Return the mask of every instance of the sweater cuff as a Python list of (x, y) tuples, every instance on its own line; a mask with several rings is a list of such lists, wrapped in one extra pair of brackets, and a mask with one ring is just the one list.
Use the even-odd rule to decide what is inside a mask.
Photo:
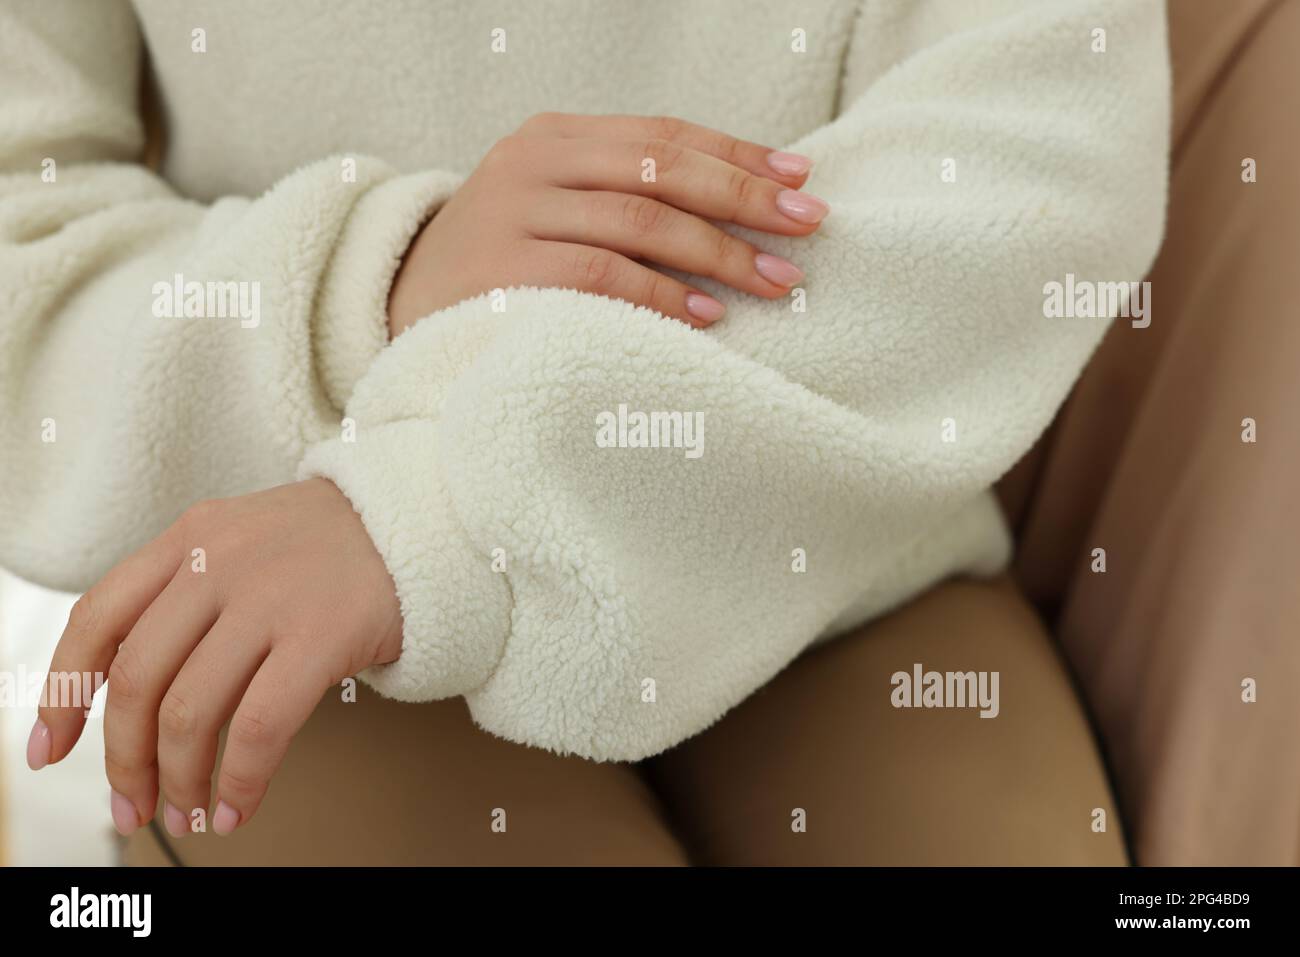
[(428, 420), (406, 420), (371, 426), (358, 423), (354, 442), (334, 439), (311, 446), (298, 469), (299, 480), (320, 476), (332, 480), (352, 502), (395, 583), (403, 619), (403, 647), (398, 661), (365, 669), (359, 677), (384, 696), (406, 701), (427, 701), (465, 694), (485, 684), (502, 656), (510, 630), (512, 603), (505, 573), (493, 570), (491, 554), (476, 549), (458, 520), (442, 477), (436, 424)]
[(344, 226), (323, 281), (314, 317), (313, 338), (316, 363), (326, 394), (336, 409), (344, 409), (355, 385), (388, 341), (387, 302), (400, 263), (416, 234), (463, 181), (458, 175), (444, 171), (430, 171), (396, 177), (368, 190), (355, 204)]

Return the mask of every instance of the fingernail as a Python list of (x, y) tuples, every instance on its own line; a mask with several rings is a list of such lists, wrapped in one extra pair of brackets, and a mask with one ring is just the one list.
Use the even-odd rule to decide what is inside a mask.
[(803, 271), (785, 259), (766, 253), (759, 253), (755, 258), (755, 268), (759, 275), (778, 286), (791, 287), (801, 281), (804, 277)]
[(32, 770), (38, 771), (48, 765), (51, 756), (52, 740), (48, 726), (38, 718), (35, 722), (28, 740), (26, 754), (27, 763)]
[(798, 154), (780, 151), (773, 151), (767, 155), (766, 160), (769, 166), (777, 173), (788, 176), (798, 176), (808, 172), (813, 165), (813, 161), (808, 157)]
[(169, 802), (165, 802), (164, 811), (164, 822), (167, 832), (174, 838), (183, 838), (189, 831), (189, 822), (185, 814)]
[(111, 797), (111, 808), (112, 816), (116, 829), (124, 836), (128, 836), (139, 827), (139, 819), (137, 811), (131, 801), (123, 795), (113, 790)]
[(239, 812), (222, 800), (220, 800), (212, 820), (213, 831), (220, 836), (226, 836), (233, 832), (238, 825), (240, 820)]
[(788, 217), (803, 224), (816, 224), (823, 220), (830, 212), (830, 207), (825, 201), (804, 192), (786, 189), (777, 195), (776, 204), (779, 210)]
[(719, 301), (710, 296), (699, 293), (690, 293), (686, 296), (685, 305), (689, 314), (702, 321), (711, 323), (719, 320), (725, 311), (725, 306)]

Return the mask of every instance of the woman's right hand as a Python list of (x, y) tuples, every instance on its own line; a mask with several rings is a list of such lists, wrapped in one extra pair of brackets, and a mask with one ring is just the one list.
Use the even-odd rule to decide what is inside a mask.
[(565, 287), (622, 299), (703, 328), (722, 316), (721, 302), (637, 260), (716, 279), (734, 288), (766, 298), (782, 297), (802, 279), (802, 272), (788, 261), (766, 254), (708, 221), (714, 220), (790, 237), (812, 234), (830, 209), (823, 201), (800, 191), (812, 162), (673, 118), (539, 114), (493, 147), (462, 186), (422, 230), (408, 250), (388, 302), (392, 338), (425, 315), (493, 289), (514, 286)]

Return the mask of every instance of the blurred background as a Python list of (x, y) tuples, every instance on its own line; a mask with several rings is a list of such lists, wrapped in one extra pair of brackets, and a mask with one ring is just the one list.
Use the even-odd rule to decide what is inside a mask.
[(26, 744), (37, 713), (33, 703), (26, 701), (18, 684), (24, 670), (45, 672), (76, 595), (52, 591), (29, 584), (0, 570), (0, 681), (8, 682), (13, 693), (0, 696), (0, 866), (72, 865), (102, 866), (114, 864), (114, 832), (109, 809), (109, 790), (103, 769), (102, 700), (98, 696), (83, 738), (68, 759), (34, 774), (26, 765)]

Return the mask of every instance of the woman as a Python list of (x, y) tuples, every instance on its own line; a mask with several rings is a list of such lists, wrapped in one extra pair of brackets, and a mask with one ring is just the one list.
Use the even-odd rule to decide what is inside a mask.
[[(1166, 188), (1168, 77), (1162, 5), (1145, 0), (1002, 4), (827, 2), (791, 12), (780, 4), (419, 4), (224, 4), (198, 9), (137, 2), (4, 4), (3, 122), (4, 418), (3, 562), (27, 578), (86, 591), (57, 650), (51, 671), (108, 673), (105, 749), (115, 823), (129, 835), (159, 814), (182, 859), (211, 860), (221, 834), (240, 860), (775, 860), (790, 841), (817, 859), (1122, 860), (1105, 777), (1051, 648), (1004, 586), (946, 585), (864, 636), (841, 637), (956, 573), (996, 574), (1010, 549), (990, 487), (1048, 424), (1111, 317), (1046, 318), (1044, 288), (1074, 275), (1096, 283), (1140, 280), (1159, 246)], [(893, 693), (914, 673), (999, 675), (1002, 702), (981, 712)], [(162, 176), (138, 164), (144, 139), (134, 92), (147, 45), (169, 135)], [(66, 756), (85, 725), (80, 709), (44, 707), (28, 750), (34, 768)], [(902, 756), (909, 775), (878, 782), (882, 804), (864, 808), (844, 777)], [(329, 746), (357, 733), (343, 760), (368, 762), (362, 790), (335, 787)], [(1008, 793), (1008, 754), (1062, 762)], [(935, 741), (962, 742), (960, 795)], [(347, 682), (355, 674), (388, 699), (449, 702), (403, 709)], [(721, 761), (727, 781), (696, 790)]]

